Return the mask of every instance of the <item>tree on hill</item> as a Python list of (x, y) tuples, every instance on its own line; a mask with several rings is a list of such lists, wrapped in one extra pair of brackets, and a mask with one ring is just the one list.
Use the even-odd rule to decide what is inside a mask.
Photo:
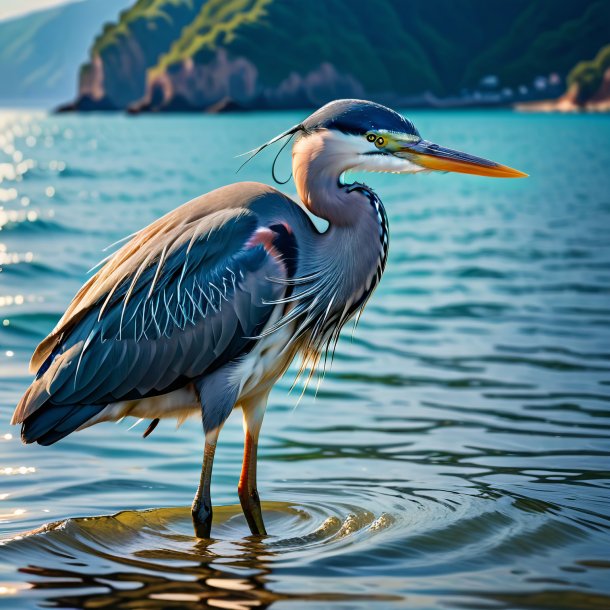
[(567, 81), (570, 88), (576, 88), (577, 92), (577, 103), (584, 104), (597, 93), (601, 86), (603, 81), (605, 72), (610, 68), (610, 44), (601, 49), (593, 60), (579, 62), (569, 73)]

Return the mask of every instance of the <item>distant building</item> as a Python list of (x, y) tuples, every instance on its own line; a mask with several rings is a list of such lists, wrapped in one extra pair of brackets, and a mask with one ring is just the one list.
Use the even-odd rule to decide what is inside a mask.
[(492, 89), (499, 87), (499, 78), (495, 75), (488, 75), (480, 79), (479, 83), (481, 87)]
[(533, 82), (534, 88), (540, 91), (545, 90), (547, 87), (547, 78), (543, 76), (536, 76)]

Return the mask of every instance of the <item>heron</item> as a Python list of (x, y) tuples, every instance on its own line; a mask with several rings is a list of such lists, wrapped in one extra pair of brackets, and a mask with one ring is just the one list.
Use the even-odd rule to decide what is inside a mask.
[[(51, 333), (36, 348), (29, 366), (35, 377), (16, 407), (11, 423), (20, 425), (23, 442), (50, 445), (72, 433), (101, 422), (117, 421), (129, 416), (152, 421), (143, 436), (147, 436), (162, 418), (201, 416), (203, 431), (203, 458), (199, 485), (191, 508), (196, 537), (210, 538), (213, 514), (210, 487), (214, 455), (221, 428), (233, 409), (241, 408), (245, 440), (238, 495), (251, 535), (266, 536), (257, 485), (257, 445), (270, 391), (298, 354), (302, 357), (299, 371), (308, 381), (317, 367), (324, 366), (346, 322), (361, 312), (380, 281), (386, 265), (389, 243), (388, 217), (379, 196), (367, 185), (346, 180), (347, 170), (407, 174), (435, 171), (513, 178), (527, 175), (502, 164), (434, 144), (422, 138), (412, 122), (390, 108), (369, 101), (346, 99), (328, 103), (300, 122), (251, 152), (251, 157), (277, 141), (292, 142), (292, 174), (300, 202), (263, 183), (239, 182), (219, 188), (183, 204), (131, 236), (80, 289)], [(327, 228), (319, 231), (311, 216), (326, 220)]]

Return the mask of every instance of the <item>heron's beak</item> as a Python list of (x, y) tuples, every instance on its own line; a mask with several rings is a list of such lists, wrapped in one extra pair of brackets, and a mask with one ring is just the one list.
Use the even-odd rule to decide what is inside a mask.
[(443, 147), (424, 140), (413, 143), (404, 143), (394, 154), (399, 157), (403, 157), (424, 168), (439, 171), (454, 172), (492, 177), (507, 178), (513, 178), (528, 177), (526, 173), (498, 163), (455, 150)]

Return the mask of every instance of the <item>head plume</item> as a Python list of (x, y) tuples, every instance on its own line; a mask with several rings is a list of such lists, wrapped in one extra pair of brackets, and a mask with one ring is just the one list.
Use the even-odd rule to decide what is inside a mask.
[(275, 182), (279, 184), (283, 184), (287, 183), (291, 176), (290, 175), (286, 181), (280, 181), (276, 176), (275, 171), (275, 167), (278, 157), (291, 140), (294, 135), (300, 131), (304, 131), (305, 129), (302, 123), (299, 123), (256, 148), (237, 156), (242, 156), (249, 155), (247, 159), (241, 164), (237, 171), (238, 172), (250, 161), (267, 147), (285, 138), (288, 138), (281, 147), (275, 157), (272, 166), (272, 176)]

